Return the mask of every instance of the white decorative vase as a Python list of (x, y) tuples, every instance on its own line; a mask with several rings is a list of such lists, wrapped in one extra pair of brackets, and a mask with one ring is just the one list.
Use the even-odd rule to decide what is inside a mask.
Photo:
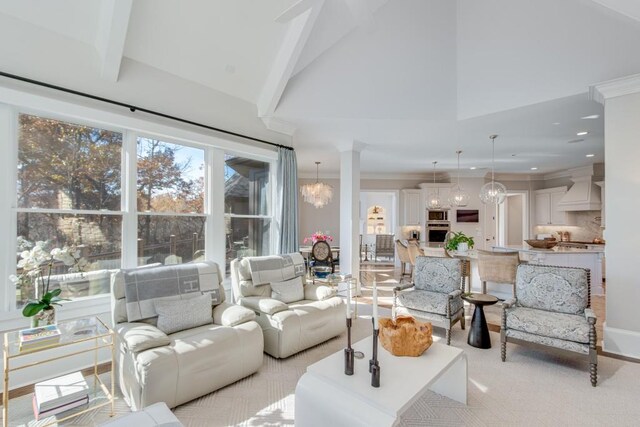
[(31, 328), (39, 327), (44, 326), (56, 324), (56, 317), (55, 308), (51, 308), (42, 310), (35, 315), (31, 317)]
[(460, 242), (457, 247), (457, 252), (461, 253), (465, 253), (468, 251), (469, 247), (467, 242)]

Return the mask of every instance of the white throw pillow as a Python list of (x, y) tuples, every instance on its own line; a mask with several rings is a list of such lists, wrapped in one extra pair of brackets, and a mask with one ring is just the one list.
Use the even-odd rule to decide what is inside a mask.
[(211, 299), (211, 294), (205, 294), (194, 298), (183, 299), (161, 300), (154, 301), (155, 309), (158, 315), (157, 324), (157, 328), (168, 334), (204, 325), (213, 323)]
[(271, 282), (272, 298), (287, 303), (296, 302), (304, 299), (304, 289), (302, 281), (302, 277), (299, 276), (289, 280), (281, 282)]

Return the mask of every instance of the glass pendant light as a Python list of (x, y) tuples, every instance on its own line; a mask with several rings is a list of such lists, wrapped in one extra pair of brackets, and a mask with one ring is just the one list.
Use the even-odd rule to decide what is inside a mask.
[(315, 162), (316, 166), (316, 182), (311, 184), (306, 184), (300, 187), (301, 194), (305, 202), (312, 204), (315, 208), (321, 208), (328, 204), (331, 200), (333, 195), (333, 187), (329, 185), (319, 181), (319, 164), (322, 162)]
[(499, 135), (489, 135), (492, 143), (492, 181), (483, 185), (480, 191), (479, 197), (482, 202), (486, 204), (495, 204), (497, 205), (503, 203), (507, 195), (507, 191), (505, 186), (494, 179), (495, 171), (495, 140)]
[(463, 151), (460, 150), (456, 151), (457, 157), (457, 183), (451, 190), (448, 200), (451, 206), (464, 207), (468, 205), (469, 199), (469, 194), (461, 188), (460, 183), (460, 155)]
[[(439, 193), (439, 189), (434, 187), (433, 191), (428, 195), (427, 202), (427, 207), (432, 210), (439, 209), (443, 208)], [(437, 161), (433, 161), (433, 182), (435, 185), (436, 179), (436, 174), (435, 170)]]

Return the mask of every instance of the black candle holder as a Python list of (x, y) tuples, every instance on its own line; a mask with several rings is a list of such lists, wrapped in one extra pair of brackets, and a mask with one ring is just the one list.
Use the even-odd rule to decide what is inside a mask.
[(371, 374), (371, 385), (376, 388), (380, 387), (380, 366), (378, 360), (378, 337), (379, 329), (373, 329), (373, 356), (369, 363), (369, 371)]
[(347, 331), (347, 347), (344, 351), (345, 357), (345, 375), (354, 375), (354, 351), (351, 345), (351, 331), (352, 321), (351, 317), (346, 319)]

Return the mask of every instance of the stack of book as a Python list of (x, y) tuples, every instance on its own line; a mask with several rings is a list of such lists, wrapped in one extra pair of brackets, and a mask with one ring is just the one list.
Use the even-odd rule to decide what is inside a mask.
[(80, 371), (69, 374), (38, 383), (34, 385), (33, 409), (36, 420), (66, 411), (88, 403), (89, 399), (89, 387)]
[(19, 331), (20, 351), (28, 351), (40, 348), (56, 345), (60, 341), (61, 333), (59, 329), (56, 325), (48, 325), (46, 326), (27, 329)]

